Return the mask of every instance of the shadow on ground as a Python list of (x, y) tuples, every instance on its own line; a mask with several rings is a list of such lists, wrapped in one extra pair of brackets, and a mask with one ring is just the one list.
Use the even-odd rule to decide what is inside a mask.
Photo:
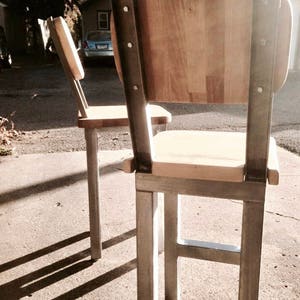
[[(30, 297), (33, 293), (64, 279), (72, 275), (92, 266), (94, 262), (90, 259), (86, 258), (90, 256), (90, 249), (86, 249), (70, 256), (30, 273), (4, 284), (0, 285), (0, 294), (3, 299), (20, 299), (26, 296)], [(89, 281), (55, 298), (56, 299), (76, 299), (125, 274), (136, 268), (136, 259), (132, 260)], [(24, 264), (63, 248), (71, 245), (90, 236), (89, 232), (84, 232), (29, 254), (0, 265), (0, 272), (6, 271)], [(137, 230), (133, 229), (102, 243), (102, 248), (106, 249), (135, 236)]]

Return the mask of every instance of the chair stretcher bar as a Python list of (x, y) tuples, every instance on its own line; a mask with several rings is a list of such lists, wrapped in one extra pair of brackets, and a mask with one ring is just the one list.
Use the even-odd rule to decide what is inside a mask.
[(222, 244), (191, 240), (179, 240), (176, 246), (177, 252), (177, 256), (212, 261), (223, 263), (239, 265), (240, 263), (240, 248), (235, 246)]

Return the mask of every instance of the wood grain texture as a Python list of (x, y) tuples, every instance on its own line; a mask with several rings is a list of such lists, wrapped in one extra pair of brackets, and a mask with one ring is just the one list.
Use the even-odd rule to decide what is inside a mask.
[(58, 52), (59, 56), (63, 55), (67, 63), (67, 67), (72, 74), (73, 78), (76, 80), (80, 80), (84, 78), (84, 71), (77, 51), (72, 37), (69, 29), (65, 21), (61, 16), (56, 18), (48, 21), (48, 25), (50, 28), (51, 36), (55, 35), (54, 43), (57, 49), (57, 42), (59, 42), (59, 47), (56, 51), (62, 51), (63, 53), (59, 53)]
[[(151, 101), (178, 102), (221, 103), (244, 103), (248, 102), (251, 40), (252, 0), (181, 0), (173, 1), (151, 0), (151, 1), (137, 1), (137, 11), (142, 48), (147, 100)], [(285, 81), (288, 64), (291, 23), (290, 7), (287, 0), (282, 1), (278, 48), (276, 60), (277, 65), (274, 77), (274, 91), (278, 90)], [(115, 51), (117, 69), (120, 76), (122, 76), (118, 59), (118, 52)]]
[(84, 78), (84, 72), (77, 52), (72, 38), (69, 30), (63, 18), (61, 17), (54, 18), (56, 19), (50, 18), (47, 19), (47, 24), (48, 24), (51, 36), (58, 54), (66, 76), (69, 81), (74, 96), (76, 100), (78, 109), (81, 115), (85, 117), (87, 116), (86, 110), (88, 106), (85, 98), (82, 92), (80, 85), (79, 80)]
[[(107, 127), (124, 126), (128, 126), (129, 124), (126, 106), (124, 105), (115, 105), (111, 106), (90, 106), (87, 110), (87, 117), (78, 117), (78, 127), (83, 128), (98, 128)], [(166, 124), (171, 122), (172, 117), (170, 113), (162, 107), (157, 105), (149, 105), (150, 109), (151, 120), (152, 124)]]
[[(205, 29), (206, 61), (206, 84), (207, 102), (212, 103), (220, 103), (224, 102), (224, 93), (225, 59), (225, 36), (226, 30), (224, 30), (225, 26), (225, 0), (217, 0), (215, 1), (205, 1), (204, 6), (205, 15), (204, 22)], [(194, 45), (197, 49), (197, 45), (195, 42)]]
[(226, 182), (212, 181), (193, 179), (188, 179), (169, 177), (154, 176), (153, 174), (140, 173), (136, 173), (136, 190), (161, 192), (166, 193), (171, 192), (172, 194), (176, 190), (177, 193), (183, 195), (194, 195), (224, 199), (242, 200), (244, 201), (259, 202), (264, 201), (265, 189), (266, 184), (259, 182), (251, 182), (247, 181), (241, 182)]
[[(244, 176), (245, 154), (245, 133), (219, 132), (191, 132), (187, 134), (184, 139), (189, 142), (179, 147), (180, 140), (178, 136), (182, 135), (176, 131), (167, 133), (159, 133), (160, 137), (156, 137), (155, 146), (156, 144), (156, 159), (154, 156), (154, 164), (156, 165), (153, 171), (153, 175), (162, 176), (166, 171), (168, 177), (184, 178), (197, 178), (205, 180), (216, 180), (217, 176), (226, 181), (243, 181)], [(268, 183), (271, 185), (279, 185), (279, 166), (275, 139), (271, 137), (270, 142), (267, 170)], [(133, 157), (128, 157), (123, 161), (122, 170), (127, 173), (131, 173), (135, 171), (134, 161)], [(164, 134), (170, 135), (166, 141), (159, 141)], [(216, 140), (218, 144), (208, 145), (209, 140)], [(169, 167), (168, 163), (173, 163), (172, 170), (164, 170)], [(226, 150), (223, 149), (225, 144)], [(214, 168), (214, 172), (210, 172)], [(171, 143), (170, 139), (174, 140)], [(196, 166), (197, 162), (199, 166)]]
[[(152, 174), (158, 176), (192, 179), (210, 180), (230, 182), (243, 182), (245, 175), (245, 157), (246, 137), (245, 133), (232, 132), (184, 131), (166, 131), (157, 134), (154, 138), (154, 151), (152, 167)], [(279, 178), (279, 174), (275, 140), (272, 137), (270, 141), (268, 168), (268, 175), (269, 183), (274, 185), (278, 184)], [(126, 165), (129, 166), (129, 161)]]

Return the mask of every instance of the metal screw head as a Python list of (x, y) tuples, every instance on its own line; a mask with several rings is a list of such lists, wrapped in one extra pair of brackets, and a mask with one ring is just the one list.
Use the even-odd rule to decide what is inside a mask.
[(127, 46), (129, 47), (127, 48), (132, 48), (133, 46), (134, 45), (130, 42), (128, 42)]
[(262, 93), (263, 92), (263, 88), (262, 87), (258, 87), (257, 90), (258, 93)]
[(129, 7), (128, 6), (124, 6), (123, 9), (124, 12), (128, 12), (129, 11)]
[(262, 46), (266, 46), (267, 42), (265, 38), (264, 40), (263, 37), (260, 41), (260, 43)]

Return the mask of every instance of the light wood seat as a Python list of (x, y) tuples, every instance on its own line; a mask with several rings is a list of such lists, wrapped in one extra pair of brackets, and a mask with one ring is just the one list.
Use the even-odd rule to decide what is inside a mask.
[[(232, 182), (241, 182), (245, 181), (245, 169), (246, 133), (234, 132), (189, 131), (182, 130), (180, 131), (172, 130), (158, 133), (153, 139), (154, 143), (152, 162), (152, 174), (156, 176), (163, 176), (167, 177)], [(275, 138), (271, 138), (270, 140), (267, 176), (269, 184), (274, 185), (279, 185), (279, 168)], [(123, 171), (130, 173), (135, 172), (134, 162), (133, 157), (126, 159), (123, 163)]]
[[(86, 109), (87, 117), (81, 117), (79, 114), (78, 123), (79, 128), (97, 128), (119, 126), (129, 126), (128, 118), (127, 109), (125, 105), (113, 105), (111, 106), (90, 106)], [(152, 122), (152, 124), (157, 125), (166, 124), (171, 122), (172, 117), (170, 113), (166, 110), (160, 106), (156, 105), (150, 105), (150, 111)]]
[[(152, 174), (158, 176), (174, 177), (179, 178), (209, 180), (219, 181), (240, 182), (245, 181), (245, 162), (246, 140), (246, 134), (237, 132), (219, 132), (197, 131), (168, 131), (159, 133), (154, 138), (154, 151), (152, 167)], [(279, 178), (279, 174), (275, 141), (272, 137), (270, 140), (268, 170), (268, 178), (270, 184), (278, 184)]]
[[(98, 150), (98, 138), (97, 140), (98, 129), (105, 127), (122, 126), (128, 126), (128, 120), (126, 105), (106, 106), (89, 106), (83, 90), (79, 81), (84, 79), (85, 74), (71, 34), (66, 23), (62, 17), (48, 18), (48, 24), (53, 41), (66, 75), (71, 86), (74, 97), (76, 99), (78, 110), (78, 126), (85, 129), (86, 146), (88, 179), (89, 201), (90, 234), (91, 238), (91, 256), (94, 261), (101, 257), (102, 246), (101, 239), (99, 193), (99, 173)], [(155, 124), (164, 125), (171, 121), (171, 114), (166, 110), (156, 105), (151, 107), (150, 111), (151, 117), (151, 121)]]

